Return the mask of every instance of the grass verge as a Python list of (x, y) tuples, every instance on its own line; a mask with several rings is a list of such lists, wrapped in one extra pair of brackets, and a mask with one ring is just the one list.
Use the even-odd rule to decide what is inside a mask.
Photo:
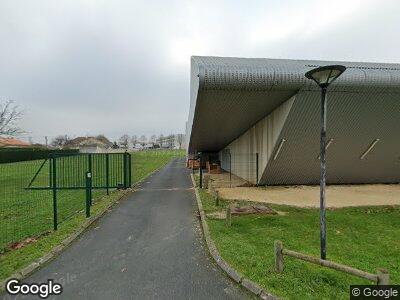
[[(319, 253), (319, 209), (306, 209), (280, 205), (270, 205), (276, 210), (284, 213), (280, 215), (253, 215), (234, 217), (231, 227), (226, 227), (223, 220), (207, 219), (211, 235), (222, 257), (235, 269), (251, 280), (258, 283), (269, 292), (279, 297), (290, 299), (348, 299), (350, 285), (355, 284), (373, 284), (372, 283), (356, 277), (291, 258), (285, 256), (285, 271), (281, 274), (277, 274), (274, 270), (274, 260), (273, 245), (275, 240), (283, 241), (284, 247), (318, 257)], [(328, 259), (333, 261), (351, 266), (368, 272), (375, 273), (377, 268), (385, 268), (389, 270), (392, 284), (400, 284), (400, 207), (396, 206), (370, 207), (348, 208), (329, 210), (327, 214)], [(199, 191), (205, 213), (209, 213), (222, 209), (228, 202), (222, 199), (221, 206), (216, 207), (213, 198), (204, 190)]]
[[(51, 251), (51, 249), (58, 245), (65, 239), (80, 227), (84, 223), (86, 219), (83, 212), (71, 217), (62, 222), (57, 231), (52, 231), (47, 234), (38, 237), (34, 243), (28, 244), (19, 249), (6, 251), (0, 255), (0, 281), (7, 278), (18, 270), (26, 266)], [(132, 153), (133, 175), (133, 182), (136, 183), (148, 176), (152, 172), (162, 167), (175, 157), (183, 157), (184, 151), (166, 150), (164, 151), (144, 151)], [(91, 209), (92, 217), (101, 213), (112, 203), (121, 197), (123, 192), (112, 191), (109, 196), (99, 196), (94, 203)]]

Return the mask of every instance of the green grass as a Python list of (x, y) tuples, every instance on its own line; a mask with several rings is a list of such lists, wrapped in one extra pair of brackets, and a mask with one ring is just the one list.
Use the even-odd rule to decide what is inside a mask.
[[(286, 213), (286, 215), (260, 215), (233, 217), (232, 227), (226, 227), (223, 220), (207, 219), (212, 236), (223, 258), (248, 278), (258, 283), (271, 293), (287, 299), (349, 299), (349, 285), (354, 284), (372, 284), (371, 282), (333, 270), (311, 264), (289, 257), (285, 257), (285, 271), (281, 274), (277, 274), (274, 270), (274, 260), (273, 245), (275, 240), (281, 240), (286, 248), (318, 257), (319, 253), (319, 210), (298, 208), (280, 205), (270, 205), (275, 209)], [(368, 207), (336, 209), (327, 211), (327, 255), (329, 260), (348, 265), (368, 272), (375, 273), (377, 268), (385, 268), (389, 270), (392, 284), (400, 284), (400, 207), (395, 206), (390, 207)], [(218, 210), (209, 194), (201, 189), (200, 194), (205, 212), (212, 212)], [(222, 199), (222, 207), (228, 203)]]
[[(7, 243), (3, 242), (0, 254), (0, 280), (8, 277), (16, 270), (25, 266), (44, 255), (79, 227), (85, 221), (84, 208), (85, 191), (59, 191), (59, 208), (61, 221), (57, 231), (52, 231), (52, 196), (51, 191), (43, 191), (27, 192), (24, 188), (40, 165), (41, 161), (34, 161), (0, 165), (1, 170), (0, 175), (0, 235), (0, 241), (13, 242), (19, 241), (27, 237), (36, 237), (38, 241), (16, 250), (10, 250), (6, 245)], [(152, 172), (168, 163), (172, 158), (185, 156), (183, 151), (144, 151), (132, 153), (132, 182), (135, 183), (143, 179)], [(108, 197), (104, 191), (94, 191), (95, 200), (91, 210), (93, 216), (98, 214), (110, 203), (120, 196), (120, 192), (113, 190)], [(48, 173), (38, 176), (36, 184), (40, 185), (48, 184)], [(8, 237), (4, 237), (6, 233)]]
[[(51, 190), (26, 190), (28, 186), (36, 188), (47, 188), (51, 187), (50, 176), (50, 160), (35, 160), (14, 163), (0, 164), (0, 253), (6, 251), (9, 244), (17, 242), (28, 237), (40, 235), (53, 229), (53, 195)], [(62, 187), (85, 187), (85, 173), (88, 169), (88, 155), (73, 156), (57, 158), (57, 186)], [(85, 190), (57, 190), (58, 225), (78, 213), (83, 213), (85, 206)], [(121, 155), (110, 155), (110, 184), (115, 186), (123, 180), (123, 159)], [(93, 176), (93, 186), (105, 185), (105, 156), (93, 156), (92, 170)], [(94, 190), (93, 195), (95, 199), (105, 194), (105, 190)]]
[(140, 151), (131, 153), (132, 157), (132, 181), (136, 182), (144, 176), (150, 172), (169, 162), (171, 159), (171, 157), (182, 157), (186, 154), (183, 150), (162, 150), (158, 151), (154, 150), (155, 151)]

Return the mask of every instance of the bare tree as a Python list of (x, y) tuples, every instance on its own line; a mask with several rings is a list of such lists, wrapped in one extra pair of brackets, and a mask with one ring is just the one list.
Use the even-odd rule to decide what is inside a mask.
[(129, 140), (129, 136), (126, 134), (125, 134), (121, 136), (119, 140), (119, 142), (120, 146), (126, 149), (128, 148)]
[(145, 135), (142, 135), (139, 140), (142, 145), (144, 145), (147, 141), (147, 139)]
[(161, 147), (161, 145), (164, 141), (164, 135), (162, 134), (161, 133), (157, 139), (157, 141), (160, 145)]
[(137, 135), (132, 135), (131, 138), (131, 142), (135, 147), (135, 143), (136, 145), (138, 143), (138, 139)]
[(157, 138), (157, 136), (156, 135), (152, 135), (149, 140), (149, 142), (154, 143), (156, 142)]
[(69, 140), (69, 137), (66, 135), (59, 135), (54, 138), (51, 143), (52, 146), (55, 147), (61, 148), (65, 146)]
[(176, 140), (179, 146), (179, 149), (182, 149), (182, 144), (184, 143), (185, 135), (183, 134), (177, 134), (176, 136)]
[(16, 122), (20, 119), (22, 115), (22, 110), (21, 112), (11, 99), (9, 100), (4, 103), (0, 103), (0, 135), (5, 135), (12, 136), (23, 132), (22, 131), (18, 126)]
[(174, 145), (175, 137), (173, 134), (171, 134), (167, 136), (166, 139), (167, 144), (169, 149), (172, 149)]

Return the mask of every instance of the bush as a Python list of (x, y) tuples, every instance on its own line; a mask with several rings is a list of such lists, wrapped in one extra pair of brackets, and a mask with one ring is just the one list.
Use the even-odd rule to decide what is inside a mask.
[(9, 163), (16, 162), (33, 160), (49, 158), (53, 155), (58, 155), (58, 156), (78, 154), (80, 150), (76, 149), (70, 149), (62, 150), (58, 149), (54, 150), (35, 148), (0, 148), (0, 163)]

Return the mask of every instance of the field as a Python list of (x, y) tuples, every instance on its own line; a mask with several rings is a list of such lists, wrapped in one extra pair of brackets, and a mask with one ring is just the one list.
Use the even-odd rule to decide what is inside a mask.
[[(282, 205), (270, 205), (276, 210), (283, 213), (279, 215), (250, 215), (233, 218), (232, 227), (226, 227), (223, 220), (207, 219), (212, 236), (223, 258), (236, 269), (247, 277), (263, 286), (266, 290), (279, 297), (293, 299), (349, 299), (349, 285), (354, 284), (372, 284), (370, 282), (339, 272), (300, 261), (289, 257), (285, 257), (285, 271), (281, 274), (275, 273), (273, 245), (275, 240), (283, 241), (284, 247), (318, 257), (319, 253), (319, 210), (311, 208), (300, 208)], [(377, 268), (385, 268), (389, 270), (392, 284), (400, 284), (400, 206), (381, 206), (379, 207), (364, 207), (331, 209), (327, 211), (327, 251), (329, 260), (349, 265), (375, 274)], [(206, 214), (218, 210), (209, 194), (204, 190), (199, 190)], [(226, 205), (227, 200), (222, 200), (222, 205)]]
[[(32, 191), (24, 190), (44, 160), (35, 161), (14, 163), (10, 164), (0, 164), (0, 279), (5, 277), (13, 271), (43, 254), (69, 234), (80, 224), (84, 221), (85, 190), (66, 190), (58, 191), (59, 221), (59, 231), (53, 232), (53, 217), (52, 192), (48, 190), (38, 190)], [(144, 151), (132, 153), (132, 183), (138, 182), (150, 173), (168, 163), (172, 158), (185, 155), (183, 151), (174, 151)], [(118, 197), (119, 193), (114, 188), (108, 197), (105, 190), (94, 190), (94, 204), (92, 208), (92, 214), (96, 214), (111, 201)], [(46, 162), (32, 186), (49, 186), (49, 166)], [(12, 250), (9, 245), (14, 242), (14, 246), (28, 238), (33, 238), (34, 242), (20, 249)], [(74, 170), (74, 174), (84, 173), (86, 169)], [(97, 168), (94, 162), (93, 167), (94, 174)]]
[[(53, 228), (53, 195), (50, 189), (52, 185), (50, 175), (50, 160), (38, 160), (0, 164), (0, 253), (6, 250), (7, 245), (28, 237), (46, 233)], [(62, 187), (72, 186), (77, 187), (85, 187), (85, 174), (88, 169), (88, 155), (61, 157), (57, 159), (57, 186)], [(85, 190), (59, 190), (57, 193), (58, 225), (75, 214), (81, 212), (85, 209)], [(123, 180), (122, 155), (111, 155), (109, 160), (110, 170), (110, 183), (114, 186)], [(99, 186), (105, 185), (104, 156), (94, 156), (92, 162), (93, 186)], [(94, 190), (93, 197), (97, 198), (105, 194), (105, 190)], [(27, 187), (34, 188), (42, 188), (35, 190), (27, 189)]]

